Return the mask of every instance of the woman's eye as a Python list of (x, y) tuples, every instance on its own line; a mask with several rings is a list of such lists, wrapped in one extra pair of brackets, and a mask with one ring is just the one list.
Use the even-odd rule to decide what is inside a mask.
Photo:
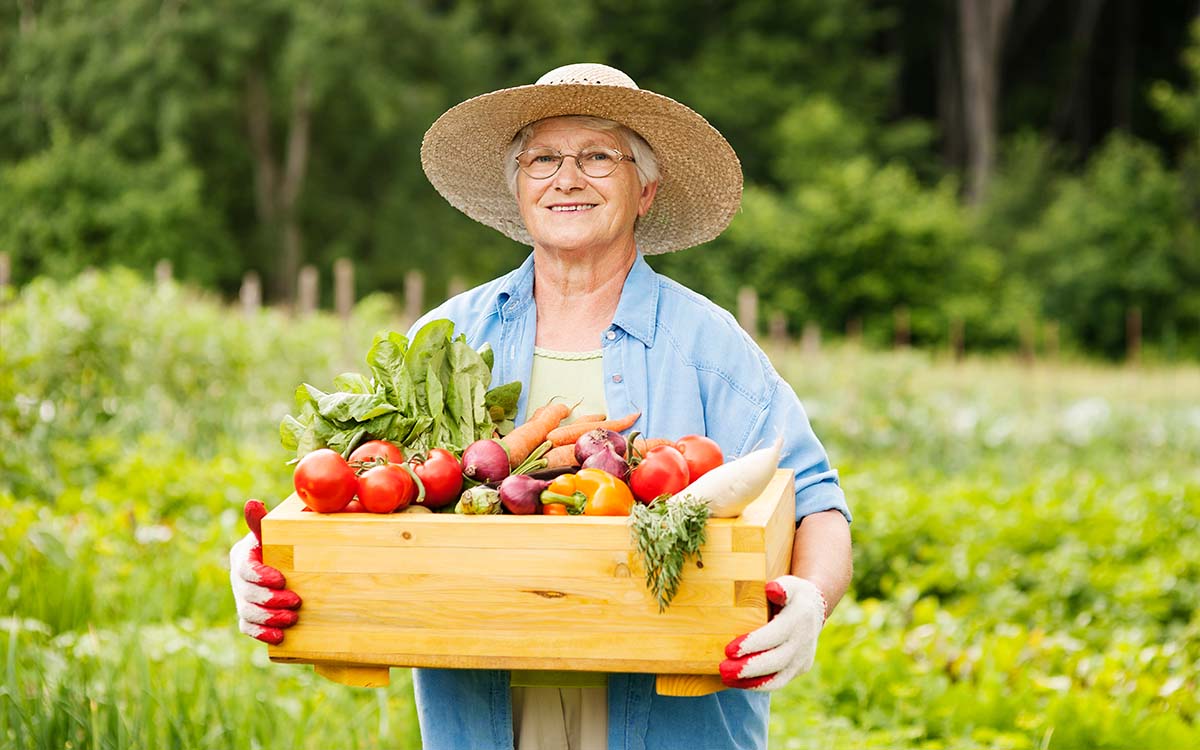
[(534, 156), (532, 161), (538, 163), (552, 163), (557, 161), (557, 157), (553, 155), (549, 154), (540, 154), (535, 156)]
[(584, 159), (588, 161), (601, 162), (609, 160), (611, 157), (607, 152), (591, 152), (584, 155)]

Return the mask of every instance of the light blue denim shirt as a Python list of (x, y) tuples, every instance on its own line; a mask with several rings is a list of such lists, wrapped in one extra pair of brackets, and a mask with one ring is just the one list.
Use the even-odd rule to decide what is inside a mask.
[[(602, 348), (607, 407), (610, 414), (642, 413), (633, 429), (652, 437), (675, 438), (698, 433), (715, 439), (727, 457), (737, 457), (783, 436), (782, 464), (796, 471), (797, 518), (834, 508), (851, 520), (841, 487), (794, 391), (779, 376), (761, 350), (728, 313), (704, 297), (654, 272), (640, 255), (626, 278), (614, 320), (597, 343)], [(769, 694), (731, 689), (692, 699), (656, 695), (653, 675), (613, 674), (608, 677), (608, 747), (614, 749), (766, 748)], [(424, 748), (434, 750), (513, 748), (510, 679), (508, 671), (415, 669), (414, 684)], [(474, 348), (490, 342), (496, 353), (492, 384), (530, 380), (537, 315), (533, 297), (534, 264), (532, 254), (517, 270), (447, 301), (418, 320), (413, 330), (435, 318), (449, 318)], [(522, 422), (529, 406), (523, 391), (517, 421)]]

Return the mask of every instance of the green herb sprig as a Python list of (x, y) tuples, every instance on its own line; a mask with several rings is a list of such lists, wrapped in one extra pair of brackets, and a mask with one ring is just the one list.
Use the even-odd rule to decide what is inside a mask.
[(685, 565), (690, 558), (695, 557), (697, 566), (702, 566), (700, 550), (707, 537), (707, 523), (710, 513), (708, 504), (704, 499), (686, 495), (665, 499), (660, 499), (648, 505), (634, 504), (630, 522), (635, 548), (641, 558), (645, 571), (647, 587), (654, 593), (660, 612), (665, 611), (677, 592)]

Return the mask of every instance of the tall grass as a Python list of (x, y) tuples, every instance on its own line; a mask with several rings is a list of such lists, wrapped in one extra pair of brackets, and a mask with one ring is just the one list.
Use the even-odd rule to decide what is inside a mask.
[[(769, 354), (797, 390), (841, 475), (855, 515), (855, 584), (822, 635), (817, 666), (773, 698), (772, 746), (788, 748), (1135, 748), (1200, 746), (1200, 367), (1114, 368), (1079, 361), (1028, 366), (1007, 358), (973, 359), (957, 364), (920, 351), (881, 353), (837, 344), (812, 357), (788, 347)], [(267, 663), (263, 646), (238, 634), (228, 587), (227, 550), (245, 532), (239, 510), (248, 496), (276, 503), (289, 489), (288, 453), (278, 446), (277, 425), (298, 382), (328, 383), (340, 369), (356, 368), (372, 333), (395, 319), (380, 299), (362, 305), (349, 332), (325, 315), (297, 321), (270, 311), (250, 320), (184, 288), (151, 286), (112, 272), (28, 287), (0, 315), (6, 343), (0, 354), (0, 586), (0, 746), (18, 748), (407, 748), (420, 746), (407, 671), (393, 670), (393, 686), (377, 692), (347, 688), (318, 679), (309, 668)]]

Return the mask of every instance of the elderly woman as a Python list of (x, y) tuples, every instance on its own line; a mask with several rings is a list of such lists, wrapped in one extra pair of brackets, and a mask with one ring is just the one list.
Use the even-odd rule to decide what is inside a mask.
[[(449, 317), (475, 347), (489, 341), (496, 352), (495, 381), (526, 383), (518, 411), (556, 396), (582, 400), (581, 412), (642, 413), (634, 429), (657, 438), (707, 434), (733, 457), (782, 436), (784, 465), (795, 469), (797, 522), (790, 574), (767, 584), (767, 597), (781, 608), (767, 625), (728, 644), (720, 673), (730, 690), (693, 698), (657, 696), (652, 675), (609, 674), (605, 689), (513, 688), (507, 671), (415, 669), (414, 684), (423, 740), (427, 748), (766, 748), (769, 694), (811, 667), (822, 623), (848, 587), (850, 572), (849, 512), (837, 480), (794, 392), (729, 314), (702, 296), (654, 272), (642, 256), (688, 248), (714, 238), (726, 227), (739, 205), (742, 181), (739, 162), (726, 140), (698, 114), (669, 98), (639, 89), (626, 74), (604, 65), (582, 64), (555, 69), (534, 84), (484, 94), (450, 109), (428, 130), (421, 159), (430, 181), (452, 206), (534, 249), (519, 269), (445, 302), (416, 324)], [(249, 535), (232, 553), (233, 580), (244, 632), (277, 643), (299, 604), (274, 570), (264, 568)]]

